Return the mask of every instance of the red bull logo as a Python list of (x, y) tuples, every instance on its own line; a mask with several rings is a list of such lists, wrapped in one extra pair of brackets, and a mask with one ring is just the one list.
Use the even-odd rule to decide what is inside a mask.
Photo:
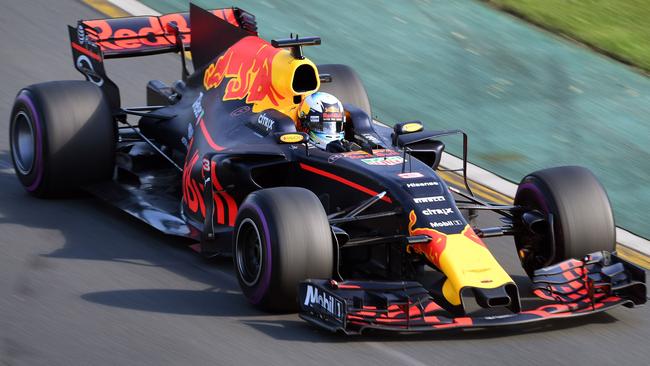
[(191, 158), (187, 159), (184, 166), (182, 179), (183, 185), (183, 199), (191, 212), (196, 213), (200, 210), (202, 216), (205, 216), (205, 205), (202, 194), (201, 188), (196, 179), (192, 178), (191, 174), (192, 168), (197, 162), (199, 160), (198, 151), (193, 154)]
[[(436, 230), (429, 228), (414, 228), (417, 220), (417, 216), (414, 211), (411, 211), (409, 215), (409, 223), (408, 227), (409, 231), (409, 235), (427, 235), (432, 239), (427, 243), (415, 244), (408, 246), (409, 253), (412, 249), (416, 253), (422, 254), (433, 264), (440, 268), (440, 257), (447, 246), (449, 237), (456, 238), (457, 234), (450, 234), (449, 236)], [(467, 224), (462, 231), (461, 235), (468, 239), (472, 242), (486, 248), (485, 244), (482, 241)]]
[(462, 234), (473, 242), (485, 248), (487, 248), (485, 244), (482, 241), (476, 234), (469, 226), (466, 226), (462, 233)]
[(409, 215), (409, 223), (408, 227), (409, 231), (409, 235), (413, 236), (418, 235), (428, 235), (431, 239), (428, 243), (414, 244), (407, 247), (407, 250), (424, 255), (429, 261), (437, 267), (440, 268), (440, 256), (446, 247), (447, 241), (447, 235), (436, 230), (428, 228), (414, 228), (417, 218), (415, 211), (412, 210)]
[(219, 87), (225, 78), (230, 79), (226, 85), (224, 92), (223, 100), (240, 100), (246, 98), (246, 103), (267, 102), (277, 107), (284, 97), (274, 88), (272, 81), (273, 59), (280, 50), (273, 47), (268, 43), (257, 37), (250, 36), (243, 39), (231, 47), (213, 64), (209, 65), (204, 74), (204, 86), (206, 90)]

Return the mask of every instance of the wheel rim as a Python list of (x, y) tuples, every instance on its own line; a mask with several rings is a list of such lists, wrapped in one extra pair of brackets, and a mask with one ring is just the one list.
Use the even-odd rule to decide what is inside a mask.
[(23, 175), (29, 174), (32, 170), (34, 166), (36, 156), (35, 151), (35, 138), (34, 134), (33, 123), (30, 117), (23, 111), (19, 111), (14, 118), (12, 133), (12, 155), (17, 168)]
[(236, 251), (235, 255), (238, 270), (241, 280), (248, 286), (252, 286), (259, 280), (262, 270), (262, 242), (260, 234), (256, 224), (250, 218), (246, 218), (241, 223), (237, 232), (236, 247)]

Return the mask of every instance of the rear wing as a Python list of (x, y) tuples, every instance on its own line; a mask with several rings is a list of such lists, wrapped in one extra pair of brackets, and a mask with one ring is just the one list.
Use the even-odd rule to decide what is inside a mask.
[[(159, 16), (145, 16), (90, 20), (82, 20), (77, 23), (78, 38), (98, 44), (105, 59), (147, 55), (178, 51), (176, 39), (178, 31), (183, 45), (186, 50), (191, 49), (190, 12), (166, 14)], [(238, 8), (226, 8), (207, 11), (235, 26), (247, 31), (252, 35), (257, 35), (257, 28), (255, 18), (252, 14)]]
[[(87, 20), (80, 20), (76, 28), (68, 25), (73, 57), (76, 69), (84, 75), (88, 81), (95, 83), (103, 90), (111, 107), (115, 111), (120, 109), (120, 99), (118, 87), (107, 77), (103, 63), (104, 59), (132, 57), (191, 50), (192, 42), (191, 37), (190, 12), (183, 12), (154, 16), (144, 16)], [(255, 16), (241, 9), (234, 7), (204, 11), (209, 16), (214, 15), (222, 20), (225, 27), (242, 34), (257, 36), (257, 28)], [(183, 70), (186, 71), (183, 57)]]

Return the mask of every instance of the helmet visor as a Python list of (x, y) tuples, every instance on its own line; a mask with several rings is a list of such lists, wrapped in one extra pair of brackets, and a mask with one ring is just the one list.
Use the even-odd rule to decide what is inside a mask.
[(339, 122), (332, 121), (330, 122), (323, 122), (322, 125), (322, 129), (320, 132), (327, 134), (336, 134), (340, 132), (342, 132), (343, 127), (343, 123), (339, 121)]
[(309, 124), (310, 130), (321, 133), (330, 134), (334, 134), (342, 132), (344, 127), (344, 119), (342, 113), (324, 112), (320, 118), (314, 115)]

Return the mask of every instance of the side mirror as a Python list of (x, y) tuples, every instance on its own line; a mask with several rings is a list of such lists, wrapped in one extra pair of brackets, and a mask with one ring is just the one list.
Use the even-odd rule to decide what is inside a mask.
[(408, 121), (406, 122), (402, 122), (395, 125), (393, 129), (394, 130), (392, 135), (393, 139), (393, 145), (397, 145), (398, 137), (401, 135), (418, 132), (423, 131), (424, 127), (421, 121)]
[(421, 121), (407, 121), (409, 122), (404, 122), (396, 124), (394, 127), (394, 132), (398, 135), (416, 132), (422, 131), (423, 129), (423, 125)]

